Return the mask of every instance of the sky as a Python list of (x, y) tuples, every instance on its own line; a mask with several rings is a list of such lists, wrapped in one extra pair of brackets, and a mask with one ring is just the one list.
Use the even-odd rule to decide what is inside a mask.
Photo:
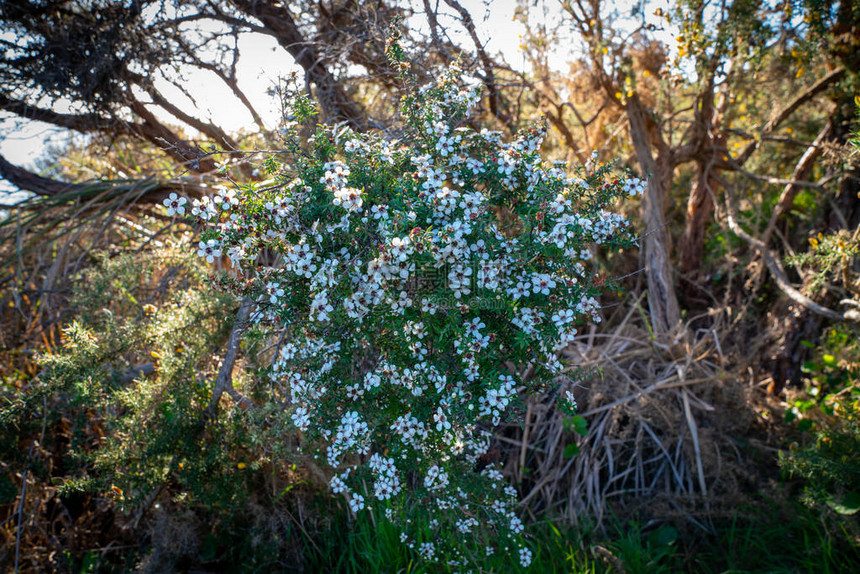
[[(245, 34), (240, 39), (239, 85), (263, 118), (268, 127), (275, 127), (278, 122), (279, 109), (276, 101), (266, 93), (277, 79), (299, 69), (285, 50), (280, 47), (273, 38), (260, 34)], [(250, 114), (232, 95), (224, 84), (209, 72), (189, 68), (181, 71), (186, 89), (193, 95), (198, 105), (196, 109), (178, 90), (166, 83), (156, 86), (170, 99), (184, 110), (204, 119), (211, 119), (229, 132), (254, 126)], [(519, 46), (524, 29), (521, 23), (513, 19), (517, 0), (462, 0), (462, 5), (471, 11), (480, 40), (486, 41), (486, 50), (491, 54), (501, 54), (507, 63), (516, 69), (525, 69), (526, 63)], [(49, 145), (61, 145), (74, 136), (67, 131), (44, 123), (24, 120), (0, 111), (0, 153), (13, 164), (32, 169), (35, 161), (44, 156)], [(537, 18), (543, 5), (548, 21), (558, 17), (558, 3), (552, 0), (541, 0), (531, 13)], [(569, 47), (559, 46), (550, 62), (551, 66), (562, 70), (570, 54)], [(450, 26), (460, 34), (454, 34), (452, 39), (466, 47), (471, 47), (471, 41), (460, 26)], [(13, 188), (7, 183), (0, 179), (0, 194)], [(623, 11), (631, 0), (619, 0), (614, 4)], [(68, 106), (60, 102), (53, 108), (59, 111), (68, 111)], [(652, 0), (650, 4), (668, 6), (668, 0)], [(161, 118), (170, 123), (177, 122), (163, 112)], [(0, 198), (3, 203), (10, 200), (9, 195)], [(416, 22), (424, 23), (423, 17), (416, 17)]]

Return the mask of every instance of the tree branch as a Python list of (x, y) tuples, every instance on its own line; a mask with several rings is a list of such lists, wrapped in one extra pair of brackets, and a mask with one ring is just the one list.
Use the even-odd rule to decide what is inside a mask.
[(484, 69), (484, 82), (487, 87), (489, 104), (491, 113), (510, 129), (512, 128), (511, 119), (501, 108), (501, 98), (495, 82), (494, 68), (494, 64), (492, 60), (486, 52), (477, 34), (474, 22), (469, 11), (464, 8), (457, 0), (444, 0), (450, 7), (457, 11), (460, 16), (462, 22), (474, 45), (479, 59)]
[(316, 86), (316, 98), (329, 120), (344, 120), (356, 130), (363, 130), (366, 125), (366, 118), (357, 104), (347, 93), (342, 83), (338, 81), (324, 65), (325, 59), (314, 43), (306, 40), (299, 29), (288, 8), (284, 5), (257, 0), (231, 0), (232, 4), (240, 11), (260, 21), (265, 28), (305, 71), (308, 81)]
[(655, 333), (662, 337), (672, 332), (680, 322), (680, 311), (674, 288), (673, 274), (668, 252), (669, 237), (665, 226), (663, 202), (664, 195), (663, 180), (651, 152), (645, 109), (635, 92), (627, 101), (627, 111), (630, 127), (630, 133), (643, 178), (647, 179), (648, 186), (642, 200), (643, 222), (647, 231), (644, 247), (645, 267), (649, 291), (648, 301)]
[(768, 245), (779, 219), (792, 208), (795, 197), (801, 186), (800, 181), (807, 177), (815, 161), (822, 154), (822, 145), (832, 132), (832, 123), (828, 122), (818, 135), (813, 143), (804, 153), (795, 168), (790, 181), (786, 183), (785, 187), (775, 207), (761, 240), (764, 245)]
[(235, 322), (228, 341), (225, 357), (219, 370), (213, 389), (213, 393), (205, 412), (206, 419), (214, 417), (217, 406), (222, 396), (225, 392), (245, 406), (250, 406), (250, 400), (240, 394), (232, 385), (232, 373), (235, 363), (239, 347), (241, 334), (246, 326), (246, 322), (250, 314), (253, 303), (246, 298), (240, 305)]
[(819, 315), (835, 321), (843, 321), (847, 320), (860, 321), (860, 312), (853, 309), (840, 313), (819, 304), (808, 297), (795, 288), (789, 281), (781, 264), (765, 243), (746, 232), (740, 225), (738, 221), (735, 197), (731, 185), (721, 177), (715, 176), (723, 187), (725, 193), (728, 225), (732, 232), (754, 247), (762, 257), (768, 269), (774, 278), (779, 288), (794, 302)]
[[(44, 177), (12, 164), (0, 154), (0, 176), (21, 190), (28, 191), (40, 196), (56, 196), (85, 189), (92, 190), (95, 185), (106, 191), (112, 188), (117, 188), (121, 185), (128, 186), (128, 182), (121, 183), (109, 181), (99, 181), (87, 183), (71, 183)], [(171, 192), (179, 193), (195, 197), (201, 197), (204, 193), (204, 188), (198, 185), (180, 181), (160, 181), (148, 178), (139, 181), (151, 187), (138, 200), (147, 203), (158, 203)]]
[(70, 114), (61, 113), (31, 105), (21, 101), (12, 99), (0, 92), (0, 109), (13, 113), (25, 119), (39, 121), (83, 133), (102, 131), (110, 131), (122, 135), (134, 135), (135, 131), (133, 125), (123, 121), (94, 113)]
[(756, 150), (763, 136), (768, 135), (774, 130), (802, 105), (816, 96), (845, 75), (845, 68), (840, 67), (825, 76), (796, 97), (763, 126), (759, 138), (749, 143), (745, 149), (741, 152), (735, 161), (739, 165), (743, 165)]

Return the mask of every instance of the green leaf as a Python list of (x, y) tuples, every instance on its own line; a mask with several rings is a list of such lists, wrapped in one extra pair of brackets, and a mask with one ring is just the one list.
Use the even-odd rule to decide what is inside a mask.
[(213, 535), (209, 533), (204, 540), (199, 556), (203, 562), (208, 562), (214, 560), (217, 556), (217, 548), (218, 546), (217, 541)]
[(655, 531), (649, 536), (651, 544), (658, 547), (664, 547), (669, 546), (676, 542), (678, 538), (678, 533), (676, 529), (671, 526), (664, 526)]
[(838, 503), (830, 499), (827, 503), (836, 513), (843, 515), (852, 515), (856, 513), (860, 510), (860, 493), (855, 491), (851, 491), (841, 498), (843, 499)]
[(565, 458), (571, 458), (580, 452), (579, 447), (575, 444), (569, 444), (564, 447), (563, 456)]
[(837, 359), (832, 355), (828, 354), (826, 354), (822, 356), (822, 360), (825, 365), (832, 367), (836, 367), (838, 363)]
[(803, 432), (811, 431), (814, 425), (812, 420), (808, 419), (804, 419), (798, 422), (798, 429)]
[(570, 418), (569, 423), (572, 430), (577, 433), (583, 436), (587, 436), (588, 432), (588, 424), (585, 418), (580, 415), (576, 415)]
[(805, 361), (801, 367), (801, 371), (805, 373), (812, 373), (818, 370), (820, 366), (816, 363), (811, 361)]

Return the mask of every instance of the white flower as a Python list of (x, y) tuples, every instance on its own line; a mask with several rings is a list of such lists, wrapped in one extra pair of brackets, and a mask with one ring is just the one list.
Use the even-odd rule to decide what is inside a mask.
[(326, 292), (319, 292), (314, 298), (311, 304), (311, 313), (310, 317), (312, 321), (323, 323), (329, 321), (329, 315), (335, 308), (329, 303)]
[(280, 298), (284, 296), (284, 289), (280, 287), (280, 283), (276, 282), (268, 282), (265, 288), (266, 295), (269, 295), (269, 303), (276, 304)]
[(425, 487), (432, 490), (440, 490), (445, 488), (449, 483), (448, 474), (440, 469), (438, 466), (434, 465), (429, 469), (424, 481)]
[(205, 196), (199, 200), (195, 198), (192, 202), (192, 207), (191, 214), (199, 217), (205, 221), (207, 221), (216, 217), (218, 213), (218, 209), (214, 202), (207, 196)]
[(442, 431), (448, 430), (451, 428), (451, 424), (444, 412), (442, 407), (438, 407), (437, 412), (433, 415), (433, 419), (436, 424), (436, 431)]
[(529, 548), (524, 547), (520, 549), (519, 554), (521, 566), (527, 567), (531, 564), (532, 560), (532, 553)]
[(570, 309), (565, 309), (555, 312), (551, 318), (551, 319), (556, 326), (561, 327), (573, 321), (575, 317), (574, 311)]
[(510, 530), (516, 534), (522, 533), (524, 527), (521, 521), (518, 517), (515, 516), (510, 519)]
[(335, 475), (330, 482), (330, 487), (333, 493), (337, 494), (345, 492), (348, 490), (346, 485), (340, 476)]
[(185, 213), (185, 208), (184, 206), (187, 202), (186, 198), (180, 197), (173, 191), (167, 198), (163, 200), (163, 204), (167, 209), (167, 215), (170, 216), (177, 214), (181, 215)]
[(565, 400), (569, 403), (569, 407), (575, 411), (578, 407), (576, 400), (572, 392), (570, 391), (566, 391), (565, 394)]
[(351, 212), (358, 211), (363, 207), (362, 191), (356, 188), (347, 187), (345, 188), (339, 188), (334, 191), (334, 198), (333, 203), (346, 209)]
[(291, 416), (293, 422), (300, 430), (305, 431), (308, 429), (310, 422), (310, 418), (309, 413), (307, 408), (303, 407), (298, 407)]
[(349, 500), (349, 504), (352, 511), (356, 513), (365, 508), (365, 499), (361, 494), (354, 493)]
[(419, 553), (424, 559), (428, 560), (432, 560), (435, 555), (435, 548), (434, 544), (430, 542), (421, 543), (419, 547)]
[(220, 257), (222, 252), (218, 242), (216, 239), (210, 239), (206, 241), (200, 241), (198, 247), (198, 256), (205, 257), (207, 262), (210, 263), (214, 262), (214, 258)]

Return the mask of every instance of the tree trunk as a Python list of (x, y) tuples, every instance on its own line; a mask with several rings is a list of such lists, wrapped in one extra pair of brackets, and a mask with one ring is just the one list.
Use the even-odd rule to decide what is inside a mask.
[(643, 177), (648, 179), (648, 185), (642, 200), (642, 217), (645, 227), (643, 242), (646, 275), (648, 287), (648, 300), (654, 334), (659, 338), (666, 338), (675, 330), (680, 321), (680, 311), (674, 287), (673, 272), (668, 253), (670, 240), (664, 219), (663, 199), (665, 195), (664, 185), (651, 152), (650, 141), (645, 110), (636, 93), (628, 99), (626, 108), (630, 126), (631, 137)]
[(714, 207), (713, 194), (717, 188), (717, 183), (712, 178), (707, 165), (700, 163), (697, 172), (696, 180), (688, 200), (685, 228), (680, 244), (679, 264), (683, 274), (693, 274), (697, 272), (701, 264), (703, 253), (705, 228), (710, 220)]

